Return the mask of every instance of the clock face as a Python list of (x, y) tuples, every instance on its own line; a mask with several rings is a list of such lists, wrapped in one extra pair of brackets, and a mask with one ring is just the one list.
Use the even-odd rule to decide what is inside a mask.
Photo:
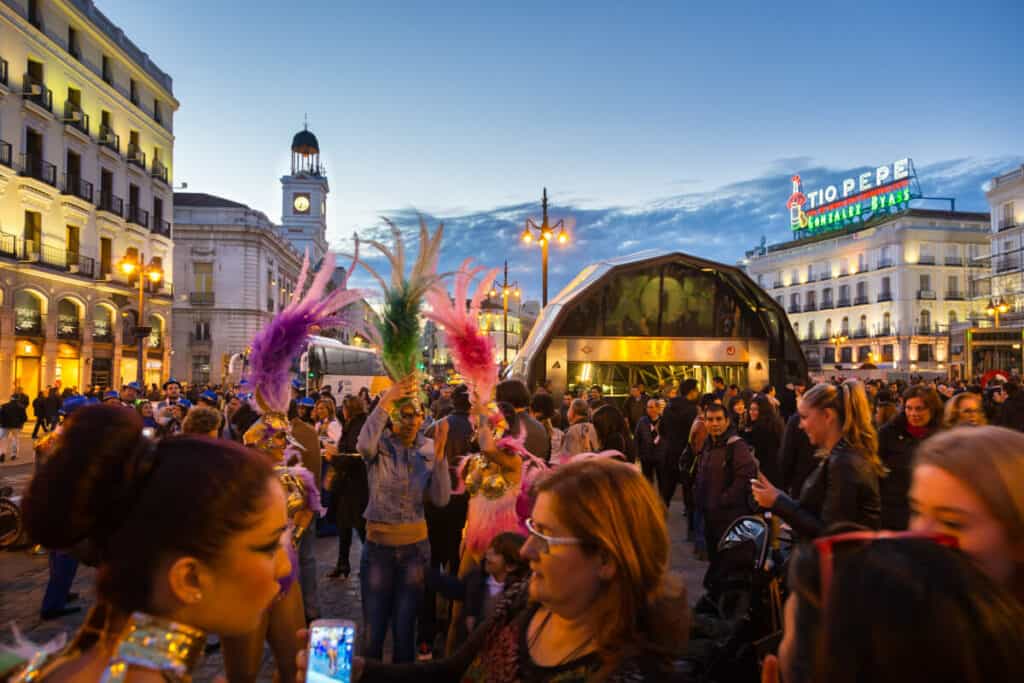
[(308, 194), (295, 194), (293, 201), (293, 207), (296, 213), (307, 214), (310, 208), (310, 199)]

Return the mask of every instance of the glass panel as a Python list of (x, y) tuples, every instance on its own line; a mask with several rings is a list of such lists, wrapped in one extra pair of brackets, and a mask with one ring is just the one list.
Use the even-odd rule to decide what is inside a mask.
[(602, 386), (602, 394), (609, 398), (624, 399), (633, 384), (643, 384), (649, 392), (661, 391), (663, 397), (667, 394), (667, 390), (687, 378), (697, 379), (702, 394), (713, 390), (713, 378), (720, 375), (728, 385), (733, 384), (742, 387), (747, 387), (747, 365), (708, 365), (675, 363), (653, 364), (609, 363), (593, 363), (581, 361), (569, 361), (567, 369), (567, 381), (570, 392), (575, 394), (594, 385)]

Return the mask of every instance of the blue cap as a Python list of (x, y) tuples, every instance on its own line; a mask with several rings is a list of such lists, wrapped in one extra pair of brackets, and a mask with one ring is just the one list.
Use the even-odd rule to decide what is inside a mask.
[(130, 383), (129, 383), (126, 388), (135, 390), (136, 391), (141, 391), (143, 390), (139, 383), (134, 381)]
[(240, 386), (246, 386), (249, 384), (248, 380), (243, 378), (243, 379), (240, 380), (239, 385)]
[(167, 387), (173, 384), (181, 388), (181, 384), (176, 378), (170, 377), (163, 385), (163, 389), (167, 390)]
[(306, 386), (303, 382), (296, 378), (292, 380), (291, 384), (293, 388), (300, 390), (304, 388)]
[(64, 400), (59, 413), (65, 416), (70, 415), (75, 410), (91, 403), (85, 396), (79, 395), (73, 395)]
[(211, 390), (206, 390), (200, 394), (200, 399), (217, 404), (219, 399), (216, 393)]
[(110, 390), (105, 392), (103, 396), (103, 400), (105, 401), (110, 399), (114, 399), (119, 400), (121, 395), (115, 390)]
[(308, 397), (302, 397), (297, 400), (297, 405), (301, 406), (310, 407), (314, 407), (316, 402), (312, 398)]
[(248, 401), (252, 399), (254, 394), (250, 393), (240, 393), (236, 395), (238, 399), (242, 401)]
[(187, 409), (192, 407), (192, 403), (188, 399), (182, 398), (180, 399), (179, 399), (177, 404), (180, 405), (186, 409)]

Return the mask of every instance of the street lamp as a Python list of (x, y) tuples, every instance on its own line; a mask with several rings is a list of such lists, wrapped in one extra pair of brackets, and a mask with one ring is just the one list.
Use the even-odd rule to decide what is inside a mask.
[(1001, 296), (997, 299), (992, 299), (990, 300), (986, 309), (985, 308), (987, 314), (994, 317), (994, 327), (999, 328), (1000, 323), (999, 316), (1009, 311), (1009, 306)]
[(145, 340), (151, 332), (151, 328), (143, 324), (145, 320), (144, 313), (144, 306), (145, 284), (147, 280), (155, 285), (162, 281), (164, 273), (159, 263), (155, 259), (146, 264), (143, 255), (139, 252), (133, 253), (127, 252), (118, 263), (121, 272), (130, 278), (137, 273), (138, 289), (138, 315), (135, 330), (138, 347), (138, 363), (136, 380), (140, 386), (145, 386)]
[[(553, 238), (557, 239), (558, 243), (564, 245), (568, 243), (569, 237), (565, 227), (564, 220), (560, 219), (555, 225), (549, 225), (548, 216), (548, 199), (545, 187), (542, 196), (542, 222), (538, 226), (532, 219), (527, 218), (521, 237), (522, 243), (531, 244), (534, 240), (533, 230), (537, 230), (539, 234), (537, 241), (541, 245), (542, 255), (542, 306), (546, 307), (548, 299), (548, 255), (549, 243)], [(559, 229), (556, 238), (553, 234), (555, 229)]]
[(834, 361), (837, 367), (840, 365), (840, 346), (848, 341), (847, 335), (843, 334), (838, 334), (830, 336), (830, 342), (834, 345), (835, 349)]
[[(506, 259), (504, 265), (504, 274), (503, 281), (500, 286), (500, 292), (502, 297), (503, 307), (503, 366), (507, 366), (508, 362), (507, 354), (508, 350), (508, 302), (510, 296), (518, 299), (522, 295), (517, 282), (508, 283), (508, 264)], [(493, 286), (490, 292), (490, 297), (496, 297), (498, 292)]]

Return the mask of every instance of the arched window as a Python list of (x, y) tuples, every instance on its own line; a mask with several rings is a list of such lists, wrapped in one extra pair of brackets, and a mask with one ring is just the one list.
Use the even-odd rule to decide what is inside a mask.
[(148, 318), (148, 325), (151, 329), (147, 342), (149, 348), (157, 349), (162, 347), (164, 334), (163, 333), (163, 322), (160, 317), (151, 314)]
[(832, 337), (832, 322), (829, 317), (825, 322), (825, 337)]
[(808, 336), (808, 340), (815, 341), (815, 322), (816, 321), (812, 320), (808, 322), (808, 330), (807, 334)]
[(889, 312), (883, 314), (882, 324), (882, 328), (881, 332), (885, 335), (892, 335), (893, 333), (891, 326), (891, 316)]
[(23, 290), (16, 293), (14, 302), (15, 312), (15, 333), (19, 335), (34, 336), (42, 336), (43, 332), (42, 311), (42, 301), (37, 295), (29, 291)]
[(94, 308), (93, 315), (93, 321), (94, 329), (93, 338), (94, 342), (107, 343), (112, 343), (114, 340), (114, 312), (107, 306), (99, 305)]
[(849, 317), (843, 317), (841, 321), (841, 328), (840, 332), (844, 335), (849, 335)]
[(137, 324), (137, 320), (138, 316), (135, 310), (130, 309), (122, 312), (122, 344), (131, 345), (137, 341), (135, 337), (135, 328)]
[(930, 311), (926, 310), (922, 310), (920, 314), (920, 334), (929, 334), (931, 326), (931, 318)]
[(57, 335), (59, 339), (80, 339), (80, 309), (77, 303), (68, 299), (62, 299), (58, 302), (57, 309)]
[(793, 322), (793, 328), (794, 334), (798, 340), (801, 340), (799, 324), (799, 322), (795, 322), (794, 324)]
[(955, 310), (950, 310), (948, 313), (948, 322), (951, 327), (958, 322), (958, 318), (957, 314)]
[(867, 334), (867, 315), (861, 315), (859, 320), (858, 329), (858, 334), (866, 336)]

